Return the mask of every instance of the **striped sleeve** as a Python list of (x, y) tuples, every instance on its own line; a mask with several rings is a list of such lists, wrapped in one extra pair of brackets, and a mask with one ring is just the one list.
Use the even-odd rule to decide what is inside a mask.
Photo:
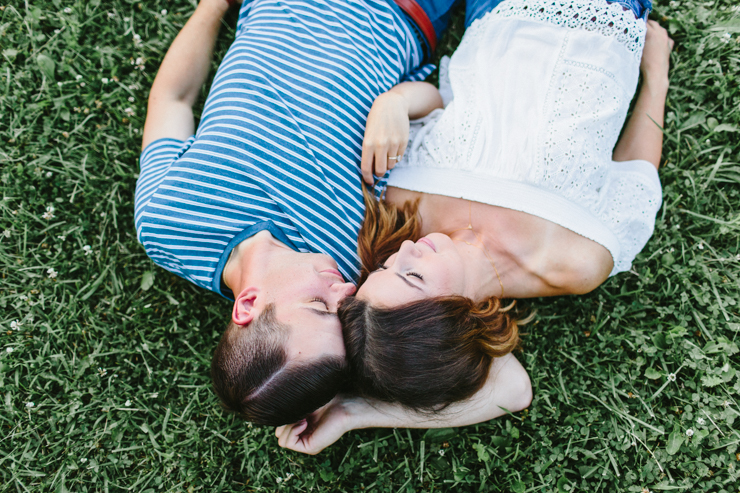
[(195, 135), (185, 141), (169, 138), (159, 139), (151, 143), (145, 148), (140, 157), (140, 170), (135, 193), (135, 223), (137, 227), (137, 237), (141, 243), (141, 236), (140, 218), (143, 211), (161, 184), (171, 166), (193, 143)]

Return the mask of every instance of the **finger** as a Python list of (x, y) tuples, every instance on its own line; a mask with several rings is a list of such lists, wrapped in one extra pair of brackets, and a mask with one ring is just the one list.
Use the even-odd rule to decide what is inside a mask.
[(308, 422), (305, 419), (300, 422), (294, 426), (291, 434), (293, 438), (293, 443), (296, 444), (300, 442), (303, 442), (304, 438), (308, 438), (308, 436), (302, 436), (303, 432), (307, 430), (308, 426)]
[(287, 425), (283, 425), (275, 428), (275, 436), (279, 438), (284, 431)]
[(376, 150), (375, 155), (374, 172), (375, 176), (380, 177), (384, 176), (387, 170), (388, 162), (388, 151), (386, 146), (381, 149)]
[(374, 151), (372, 148), (363, 146), (361, 161), (361, 171), (364, 181), (369, 185), (373, 185), (373, 179), (372, 175), (373, 165)]
[(400, 154), (398, 146), (394, 146), (389, 148), (387, 164), (387, 169), (392, 170), (396, 165), (400, 159)]

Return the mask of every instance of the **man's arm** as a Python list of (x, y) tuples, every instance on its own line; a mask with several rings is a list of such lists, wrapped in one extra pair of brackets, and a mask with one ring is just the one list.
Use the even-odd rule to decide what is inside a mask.
[(648, 161), (658, 168), (660, 164), (662, 145), (665, 102), (669, 85), (668, 78), (669, 58), (673, 45), (673, 41), (668, 35), (665, 29), (659, 26), (657, 22), (648, 20), (646, 39), (642, 57), (641, 68), (643, 83), (631, 116), (627, 123), (623, 134), (613, 152), (613, 161), (624, 161), (640, 159)]
[(436, 428), (471, 425), (505, 415), (507, 411), (514, 412), (524, 409), (531, 403), (532, 393), (530, 380), (525, 370), (513, 355), (509, 354), (501, 358), (494, 359), (485, 386), (468, 400), (452, 404), (439, 413), (431, 415), (418, 413), (398, 405), (352, 397), (339, 396), (305, 420), (298, 423), (279, 427), (276, 431), (280, 446), (308, 454), (316, 454), (339, 439), (344, 433), (351, 430), (374, 427), (415, 428)]
[(143, 132), (142, 149), (155, 140), (162, 138), (186, 139), (194, 133), (195, 125), (192, 108), (207, 76), (216, 39), (221, 23), (221, 19), (230, 6), (227, 0), (201, 0), (194, 13), (172, 43), (160, 67), (149, 94), (147, 116)]
[(377, 97), (369, 113), (363, 142), (361, 166), (364, 181), (371, 185), (373, 184), (373, 172), (377, 177), (382, 177), (388, 169), (393, 169), (399, 158), (389, 160), (388, 157), (396, 157), (404, 154), (409, 139), (409, 120), (423, 117), (435, 109), (443, 107), (442, 97), (436, 87), (426, 82), (403, 82)]

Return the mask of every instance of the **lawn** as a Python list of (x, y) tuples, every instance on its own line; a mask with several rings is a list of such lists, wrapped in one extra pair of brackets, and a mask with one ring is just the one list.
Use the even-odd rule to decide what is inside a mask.
[[(137, 242), (133, 222), (133, 199), (148, 90), (166, 49), (195, 6), (191, 1), (14, 1), (0, 8), (0, 397), (0, 491), (110, 492), (323, 491), (484, 491), (547, 492), (740, 491), (738, 337), (740, 324), (740, 10), (732, 0), (656, 2), (653, 17), (668, 27), (676, 42), (667, 111), (663, 166), (664, 204), (658, 215), (655, 233), (630, 272), (618, 275), (586, 296), (532, 301), (525, 305), (538, 311), (536, 322), (528, 326), (519, 358), (531, 375), (535, 399), (526, 411), (487, 423), (458, 429), (429, 430), (386, 429), (355, 431), (315, 458), (279, 449), (271, 428), (246, 424), (220, 410), (208, 378), (210, 355), (224, 327), (231, 304), (154, 266)], [(234, 35), (235, 14), (231, 13), (221, 33), (214, 68)], [(459, 11), (440, 53), (451, 53), (463, 33)]]

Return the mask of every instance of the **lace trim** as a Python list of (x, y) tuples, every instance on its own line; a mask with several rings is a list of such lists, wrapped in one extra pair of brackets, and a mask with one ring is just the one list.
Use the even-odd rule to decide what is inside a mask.
[(582, 29), (588, 31), (594, 31), (608, 37), (614, 37), (639, 59), (643, 48), (646, 29), (646, 24), (644, 20), (635, 18), (633, 11), (625, 8), (619, 3), (608, 3), (604, 0), (506, 0), (498, 5), (491, 13), (473, 23), (469, 31), (484, 23), (483, 20), (496, 17), (529, 19), (574, 29)]

